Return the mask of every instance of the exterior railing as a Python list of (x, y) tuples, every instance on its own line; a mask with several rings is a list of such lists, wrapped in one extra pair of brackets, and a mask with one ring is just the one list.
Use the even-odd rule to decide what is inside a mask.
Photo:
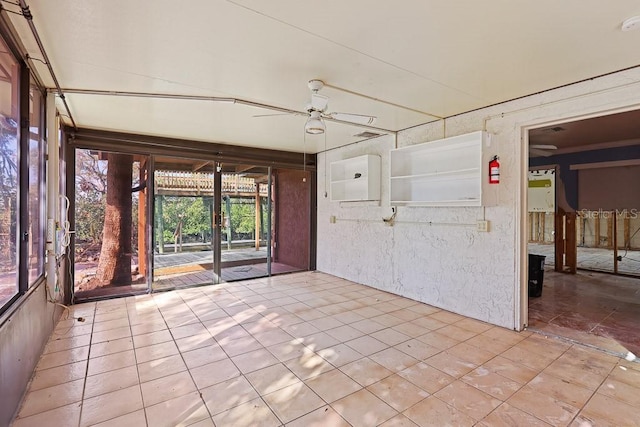
[[(178, 172), (156, 171), (155, 176), (155, 187), (157, 192), (168, 192), (172, 191), (181, 192), (213, 193), (214, 185), (213, 174), (209, 173), (193, 172)], [(236, 174), (222, 174), (222, 192), (226, 194), (255, 194), (257, 185), (259, 185), (259, 191), (261, 196), (267, 196), (267, 184), (262, 183), (257, 184), (254, 178), (240, 176)]]

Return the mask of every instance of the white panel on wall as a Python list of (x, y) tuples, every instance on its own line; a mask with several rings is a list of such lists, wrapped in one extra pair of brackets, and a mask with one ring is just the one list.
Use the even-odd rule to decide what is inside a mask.
[(555, 169), (548, 169), (544, 170), (529, 171), (528, 190), (528, 212), (546, 212), (551, 213), (555, 212)]

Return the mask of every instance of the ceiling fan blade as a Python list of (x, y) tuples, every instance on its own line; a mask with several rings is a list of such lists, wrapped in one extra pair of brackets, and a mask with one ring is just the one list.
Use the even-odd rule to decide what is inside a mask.
[(554, 150), (558, 149), (558, 147), (554, 145), (544, 144), (532, 144), (531, 143), (530, 148), (534, 149), (545, 150)]
[(548, 157), (554, 154), (552, 153), (554, 152), (550, 151), (541, 149), (538, 149), (530, 147), (529, 152), (530, 155), (537, 156)]
[(254, 115), (251, 117), (267, 117), (278, 116), (282, 116), (291, 115), (287, 113), (274, 113), (272, 114), (266, 114)]
[(357, 124), (369, 125), (374, 123), (377, 117), (357, 114), (333, 112), (325, 115), (330, 118), (347, 122), (351, 122)]
[(319, 111), (324, 111), (327, 107), (329, 98), (326, 96), (321, 95), (317, 93), (312, 93), (311, 98), (311, 105), (312, 109)]

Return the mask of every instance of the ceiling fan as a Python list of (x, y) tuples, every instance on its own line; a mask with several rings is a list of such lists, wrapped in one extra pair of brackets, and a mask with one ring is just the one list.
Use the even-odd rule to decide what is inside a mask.
[(546, 144), (533, 144), (529, 145), (529, 155), (548, 157), (554, 154), (553, 151), (558, 149), (558, 147), (554, 145)]
[[(372, 116), (348, 113), (332, 112), (328, 112), (328, 106), (329, 98), (318, 93), (324, 86), (324, 82), (318, 79), (313, 79), (308, 82), (308, 86), (311, 92), (311, 97), (310, 102), (306, 105), (305, 110), (308, 115), (308, 118), (305, 124), (305, 132), (308, 134), (320, 134), (324, 133), (326, 128), (324, 121), (325, 119), (357, 125), (370, 125), (374, 123), (377, 117)], [(279, 115), (281, 114), (264, 114), (253, 117), (261, 117)], [(294, 111), (289, 114), (297, 114)]]
[(369, 125), (375, 123), (376, 117), (372, 116), (348, 113), (332, 112), (327, 112), (329, 98), (318, 93), (324, 86), (324, 82), (318, 79), (313, 79), (308, 82), (308, 86), (311, 92), (311, 102), (307, 105), (306, 110), (310, 115), (305, 125), (305, 132), (311, 134), (322, 134), (325, 130), (325, 125), (323, 119), (331, 119), (356, 124)]

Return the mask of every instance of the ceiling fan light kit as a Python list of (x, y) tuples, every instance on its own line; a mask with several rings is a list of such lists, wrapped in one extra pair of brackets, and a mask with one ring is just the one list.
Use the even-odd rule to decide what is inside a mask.
[(321, 134), (325, 132), (325, 125), (320, 116), (320, 111), (310, 111), (310, 116), (305, 125), (305, 132), (309, 134), (315, 134), (313, 135)]

